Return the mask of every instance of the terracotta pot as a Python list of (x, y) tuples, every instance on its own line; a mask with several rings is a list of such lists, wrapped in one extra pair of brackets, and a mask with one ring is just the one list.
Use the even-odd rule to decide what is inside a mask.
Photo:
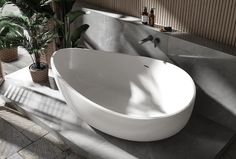
[(0, 50), (0, 59), (4, 62), (10, 62), (18, 59), (18, 57), (17, 48), (7, 48)]
[(31, 64), (29, 67), (30, 72), (33, 82), (40, 83), (44, 83), (48, 82), (48, 65), (45, 63), (41, 63), (41, 65), (42, 65), (46, 68), (42, 69), (38, 69), (34, 68), (34, 64)]

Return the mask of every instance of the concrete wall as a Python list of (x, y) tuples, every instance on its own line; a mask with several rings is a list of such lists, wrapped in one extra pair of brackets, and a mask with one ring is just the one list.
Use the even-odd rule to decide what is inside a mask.
[(236, 0), (80, 0), (100, 7), (107, 8), (124, 13), (124, 14), (139, 17), (142, 11), (144, 6), (147, 6), (150, 11), (150, 8), (155, 8), (156, 20), (155, 18), (156, 24), (164, 26), (171, 26), (175, 29), (193, 34), (202, 37), (226, 44), (236, 47), (236, 22), (235, 24), (236, 16)]
[[(204, 39), (198, 39), (198, 43), (205, 43), (205, 46), (200, 45), (178, 37), (175, 33), (168, 34), (159, 32), (152, 28), (148, 27), (136, 22), (134, 17), (133, 19), (124, 15), (116, 14), (110, 14), (89, 9), (85, 9), (86, 11), (90, 11), (90, 14), (84, 16), (83, 21), (79, 21), (74, 25), (78, 25), (82, 22), (90, 25), (89, 29), (86, 33), (84, 39), (91, 47), (95, 49), (113, 52), (117, 52), (134, 55), (146, 56), (158, 59), (166, 60), (170, 59), (189, 73), (195, 81), (198, 86), (197, 97), (195, 107), (195, 111), (216, 122), (236, 131), (236, 72), (236, 56), (206, 47), (208, 45), (208, 41), (204, 41)], [(153, 43), (149, 42), (141, 45), (137, 42), (148, 35), (153, 35), (153, 37), (159, 37), (161, 41), (157, 48), (154, 48)], [(75, 4), (74, 9), (78, 8), (81, 5)]]

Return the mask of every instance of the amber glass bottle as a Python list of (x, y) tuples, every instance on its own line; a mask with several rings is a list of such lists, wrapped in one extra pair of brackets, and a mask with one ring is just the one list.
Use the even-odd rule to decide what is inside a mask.
[(153, 27), (154, 27), (155, 21), (154, 8), (152, 8), (149, 15), (149, 25)]
[(141, 22), (146, 25), (148, 24), (148, 16), (147, 7), (144, 7), (144, 9), (141, 15)]

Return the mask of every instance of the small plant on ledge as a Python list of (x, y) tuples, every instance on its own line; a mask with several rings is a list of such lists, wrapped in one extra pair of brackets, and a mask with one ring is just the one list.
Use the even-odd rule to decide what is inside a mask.
[[(42, 82), (46, 82), (48, 79), (48, 65), (44, 63), (40, 62), (40, 57), (44, 52), (50, 42), (56, 37), (57, 37), (57, 33), (52, 29), (48, 28), (49, 21), (53, 20), (52, 16), (49, 14), (48, 10), (44, 12), (41, 7), (41, 10), (35, 10), (46, 4), (39, 2), (35, 4), (34, 8), (28, 6), (28, 12), (25, 8), (28, 4), (22, 3), (18, 4), (20, 5), (14, 4), (24, 11), (19, 15), (14, 15), (0, 16), (0, 22), (4, 25), (2, 25), (0, 30), (5, 34), (11, 34), (14, 32), (6, 25), (3, 24), (10, 24), (12, 29), (17, 30), (17, 35), (14, 40), (18, 40), (20, 42), (20, 46), (24, 47), (28, 51), (31, 56), (33, 63), (29, 67), (33, 81), (41, 83)], [(7, 43), (5, 42), (13, 40), (5, 36), (5, 38), (2, 43)], [(24, 9), (20, 8), (24, 6)], [(33, 2), (35, 1), (30, 1)]]

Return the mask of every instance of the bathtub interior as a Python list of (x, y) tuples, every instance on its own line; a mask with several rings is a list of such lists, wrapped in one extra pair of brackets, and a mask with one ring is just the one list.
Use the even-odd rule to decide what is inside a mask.
[[(174, 114), (188, 107), (194, 97), (195, 89), (193, 82), (190, 76), (181, 69), (169, 63), (163, 61), (137, 56), (124, 55), (113, 53), (106, 53), (99, 51), (82, 50), (74, 49), (70, 49), (70, 51), (59, 50), (60, 53), (54, 55), (54, 64), (61, 77), (74, 89), (81, 95), (82, 95), (94, 103), (97, 107), (103, 107), (121, 114), (139, 118), (146, 118), (166, 116), (172, 114)], [(71, 62), (62, 65), (63, 61), (69, 61)]]

